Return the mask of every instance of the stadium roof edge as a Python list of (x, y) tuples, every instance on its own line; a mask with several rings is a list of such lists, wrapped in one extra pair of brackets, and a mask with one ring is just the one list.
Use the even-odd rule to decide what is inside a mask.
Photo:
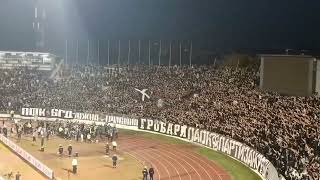
[(310, 55), (294, 55), (280, 54), (258, 54), (258, 56), (263, 57), (288, 57), (303, 58), (316, 58)]
[(30, 52), (16, 51), (0, 51), (0, 55), (2, 53), (16, 53), (29, 54), (33, 54), (46, 55), (50, 55), (48, 54), (52, 55), (54, 55), (48, 52)]

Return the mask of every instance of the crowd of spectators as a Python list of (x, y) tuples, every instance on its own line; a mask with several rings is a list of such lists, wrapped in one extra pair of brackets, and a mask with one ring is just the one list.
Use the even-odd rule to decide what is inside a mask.
[[(104, 67), (91, 65), (85, 66), (76, 65), (69, 67), (64, 67), (53, 80), (49, 78), (50, 74), (33, 70), (22, 69), (6, 70), (0, 70), (0, 110), (18, 110), (22, 107), (57, 108), (91, 113), (100, 112), (122, 114), (139, 117), (147, 117), (164, 121), (194, 126), (222, 134), (244, 143), (254, 148), (264, 155), (273, 163), (280, 173), (288, 179), (307, 179), (320, 180), (320, 100), (317, 96), (305, 97), (284, 96), (275, 93), (261, 92), (257, 87), (257, 82), (259, 78), (258, 66), (254, 65), (243, 67), (218, 67), (210, 66), (178, 67), (143, 66), (123, 67), (122, 71), (107, 71)], [(141, 100), (141, 93), (133, 88), (146, 89), (150, 99)]]

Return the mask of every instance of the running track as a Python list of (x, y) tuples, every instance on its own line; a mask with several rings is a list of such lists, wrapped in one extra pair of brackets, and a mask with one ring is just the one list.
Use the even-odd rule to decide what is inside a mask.
[(136, 159), (144, 166), (152, 166), (155, 170), (154, 180), (230, 180), (232, 179), (230, 175), (213, 161), (201, 156), (194, 152), (189, 148), (178, 145), (166, 144), (160, 141), (144, 138), (140, 136), (130, 136), (124, 135), (118, 139), (118, 149), (123, 152), (126, 153)]

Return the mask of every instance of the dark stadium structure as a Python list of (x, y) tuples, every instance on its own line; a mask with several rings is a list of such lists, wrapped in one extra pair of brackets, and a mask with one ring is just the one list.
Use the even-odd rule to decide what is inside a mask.
[(268, 54), (264, 55), (261, 55), (260, 76), (260, 89), (267, 91), (271, 91), (279, 93), (286, 95), (301, 96), (309, 96), (316, 92), (320, 92), (316, 85), (319, 84), (320, 79), (316, 77), (318, 77), (320, 72), (317, 69), (317, 63), (316, 58), (311, 56), (301, 55), (295, 55)]

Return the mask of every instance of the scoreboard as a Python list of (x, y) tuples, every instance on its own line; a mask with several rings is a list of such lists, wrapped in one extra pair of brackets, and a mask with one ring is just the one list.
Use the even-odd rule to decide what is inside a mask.
[(271, 91), (286, 95), (303, 96), (311, 96), (314, 92), (314, 81), (315, 83), (314, 68), (315, 64), (314, 63), (315, 59), (311, 56), (301, 55), (261, 55), (260, 76), (260, 89), (267, 91)]

